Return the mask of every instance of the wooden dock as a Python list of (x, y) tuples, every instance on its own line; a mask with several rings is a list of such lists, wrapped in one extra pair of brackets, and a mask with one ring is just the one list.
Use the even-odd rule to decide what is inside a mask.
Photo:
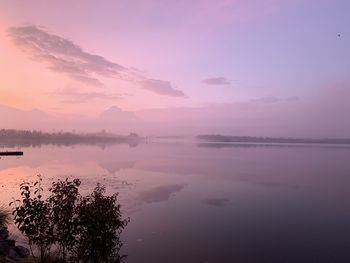
[(21, 151), (7, 151), (3, 152), (0, 152), (0, 156), (23, 156), (23, 152)]

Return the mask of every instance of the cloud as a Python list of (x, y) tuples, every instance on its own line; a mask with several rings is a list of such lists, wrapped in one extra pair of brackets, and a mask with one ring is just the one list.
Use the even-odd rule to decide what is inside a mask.
[(204, 83), (208, 85), (229, 85), (231, 84), (229, 80), (223, 77), (213, 77), (215, 78), (210, 78), (203, 80)]
[(145, 79), (139, 82), (140, 86), (144, 89), (149, 90), (162, 95), (165, 95), (177, 97), (185, 97), (185, 94), (180, 90), (173, 88), (170, 82), (161, 80), (153, 79)]
[(102, 87), (105, 85), (102, 82), (95, 78), (89, 77), (90, 76), (79, 75), (71, 74), (70, 77), (75, 80), (79, 82), (81, 82), (87, 85), (92, 86), (98, 87)]
[(296, 96), (292, 96), (290, 97), (285, 98), (273, 97), (264, 97), (257, 99), (252, 100), (252, 102), (261, 103), (276, 103), (285, 101), (288, 102), (295, 102), (300, 100), (300, 97)]
[(113, 78), (130, 82), (137, 85), (141, 88), (151, 91), (158, 94), (179, 97), (185, 97), (183, 92), (173, 88), (170, 82), (162, 80), (155, 80), (143, 76), (141, 72), (132, 67), (128, 68), (117, 63), (108, 60), (102, 56), (86, 52), (81, 47), (70, 40), (51, 33), (41, 27), (31, 25), (20, 27), (12, 27), (8, 29), (9, 36), (13, 39), (15, 45), (26, 53), (34, 60), (39, 62), (46, 63), (48, 69), (54, 72), (61, 73), (74, 80), (89, 86), (100, 87), (104, 86), (101, 77)]
[(283, 99), (275, 97), (262, 97), (264, 98), (254, 99), (253, 102), (262, 103), (275, 103), (283, 101)]
[(101, 85), (97, 79), (91, 76), (92, 74), (96, 74), (109, 77), (118, 75), (119, 71), (127, 70), (126, 68), (116, 63), (111, 62), (100, 56), (85, 52), (81, 47), (69, 40), (53, 34), (49, 33), (42, 28), (34, 26), (26, 26), (22, 27), (15, 27), (9, 28), (8, 32), (13, 39), (16, 45), (24, 51), (30, 54), (33, 59), (41, 62), (45, 62), (48, 64), (48, 68), (56, 72), (67, 74), (68, 76), (87, 84), (96, 84)]
[(50, 94), (59, 96), (64, 98), (66, 98), (60, 101), (63, 103), (84, 103), (89, 102), (96, 99), (103, 100), (108, 100), (112, 101), (117, 100), (121, 100), (124, 94), (109, 94), (101, 92), (80, 92), (75, 89), (71, 88), (68, 88), (64, 89), (59, 89)]

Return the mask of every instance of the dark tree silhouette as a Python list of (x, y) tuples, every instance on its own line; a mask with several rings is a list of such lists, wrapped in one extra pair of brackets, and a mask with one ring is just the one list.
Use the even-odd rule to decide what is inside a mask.
[[(93, 262), (110, 263), (119, 262), (126, 257), (119, 254), (122, 244), (120, 237), (121, 232), (126, 226), (130, 219), (123, 219), (117, 199), (117, 194), (110, 196), (105, 196), (105, 188), (99, 185), (94, 190), (89, 196), (82, 197), (79, 192), (79, 187), (81, 183), (78, 179), (53, 182), (49, 190), (50, 196), (46, 199), (43, 198), (41, 184), (42, 180), (39, 175), (39, 180), (34, 183), (23, 182), (20, 186), (22, 200), (17, 200), (9, 204), (15, 206), (13, 211), (14, 217), (14, 221), (18, 228), (28, 239), (33, 258), (41, 263), (48, 262), (77, 262), (88, 263)], [(31, 247), (34, 246), (39, 250), (39, 257), (35, 254), (35, 250)]]

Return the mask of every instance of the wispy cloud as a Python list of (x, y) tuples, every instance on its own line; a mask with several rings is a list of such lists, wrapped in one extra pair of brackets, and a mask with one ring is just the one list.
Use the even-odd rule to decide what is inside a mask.
[(109, 94), (101, 92), (80, 92), (76, 89), (72, 88), (67, 88), (63, 89), (59, 89), (51, 93), (53, 95), (57, 96), (62, 97), (61, 103), (84, 103), (89, 102), (89, 101), (98, 99), (99, 100), (106, 100), (113, 101), (122, 99), (122, 97), (128, 94)]
[(301, 99), (297, 96), (293, 96), (285, 98), (273, 97), (264, 97), (257, 99), (252, 100), (252, 102), (263, 103), (270, 103), (287, 102), (295, 102), (300, 100)]
[(178, 97), (185, 97), (185, 94), (180, 90), (176, 89), (172, 86), (170, 82), (161, 80), (153, 79), (145, 79), (139, 82), (140, 86), (144, 89), (149, 90), (162, 95), (168, 95)]
[(252, 100), (253, 102), (262, 103), (277, 103), (283, 101), (283, 99), (282, 98), (272, 97), (263, 97), (261, 98)]
[(28, 54), (34, 60), (47, 64), (48, 69), (65, 75), (74, 80), (90, 86), (99, 87), (104, 87), (101, 77), (113, 78), (130, 82), (135, 84), (142, 88), (158, 94), (179, 97), (186, 97), (183, 92), (174, 88), (170, 82), (162, 80), (154, 80), (143, 75), (133, 68), (129, 68), (108, 60), (104, 57), (86, 52), (81, 47), (70, 40), (48, 32), (46, 29), (32, 25), (20, 27), (12, 27), (8, 29), (8, 33), (13, 40), (16, 46)]
[(210, 85), (229, 85), (231, 84), (229, 80), (227, 78), (221, 77), (212, 77), (214, 78), (210, 78), (203, 80), (204, 83)]

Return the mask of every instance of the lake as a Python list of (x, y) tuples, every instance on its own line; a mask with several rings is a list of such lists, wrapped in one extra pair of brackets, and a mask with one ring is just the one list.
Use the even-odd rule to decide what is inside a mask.
[(14, 198), (19, 198), (19, 184), (24, 180), (35, 180), (37, 174), (41, 174), (46, 185), (58, 178), (80, 178), (82, 182), (81, 188), (84, 194), (90, 192), (98, 182), (105, 185), (109, 194), (118, 192), (124, 217), (130, 217), (130, 222), (122, 236), (124, 244), (122, 252), (128, 255), (126, 262), (134, 263), (149, 262), (175, 263), (184, 262), (254, 263), (313, 262), (350, 262), (350, 147), (313, 145), (262, 145), (200, 144), (193, 142), (160, 140), (131, 147), (125, 144), (104, 147), (86, 146), (63, 147), (49, 146), (34, 148), (22, 148), (25, 156), (0, 158), (0, 201), (5, 205)]

